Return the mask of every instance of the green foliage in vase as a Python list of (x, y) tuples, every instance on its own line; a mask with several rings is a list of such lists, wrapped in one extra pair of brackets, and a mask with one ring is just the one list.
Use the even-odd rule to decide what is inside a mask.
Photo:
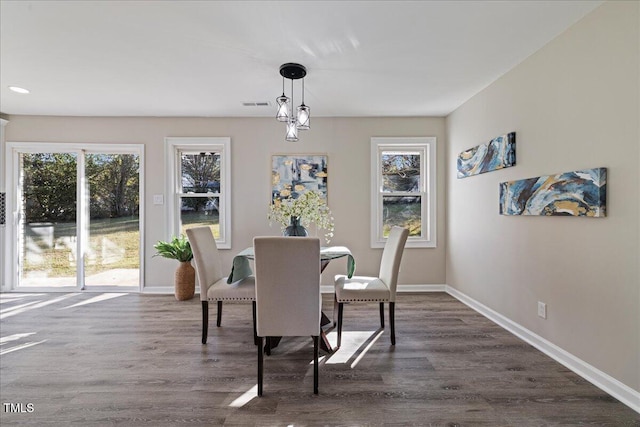
[(158, 241), (154, 246), (157, 252), (154, 256), (161, 256), (165, 258), (174, 259), (183, 262), (191, 261), (193, 257), (192, 249), (188, 240), (185, 236), (181, 235), (178, 237), (174, 237), (170, 242)]
[(269, 207), (268, 220), (280, 223), (283, 229), (290, 224), (291, 218), (295, 217), (299, 218), (302, 225), (308, 227), (311, 223), (315, 223), (318, 228), (326, 230), (325, 237), (327, 244), (333, 236), (334, 228), (334, 219), (331, 212), (320, 192), (314, 191), (307, 191), (297, 198), (293, 199), (275, 200)]

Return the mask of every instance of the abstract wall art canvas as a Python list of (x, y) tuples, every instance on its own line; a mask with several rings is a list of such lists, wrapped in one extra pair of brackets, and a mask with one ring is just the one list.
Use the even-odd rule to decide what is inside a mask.
[(506, 215), (574, 216), (601, 217), (606, 216), (606, 198), (607, 168), (595, 168), (593, 169), (581, 170), (552, 175), (500, 183), (500, 214)]
[(482, 144), (462, 152), (458, 155), (457, 164), (457, 178), (463, 178), (508, 167), (514, 166), (516, 163), (515, 142), (516, 144), (515, 132), (511, 132), (497, 137), (485, 144)]
[(327, 155), (301, 154), (292, 154), (288, 155), (272, 155), (272, 201), (298, 197), (305, 192), (310, 191), (315, 191), (320, 192), (326, 202), (327, 194), (327, 182), (328, 176)]

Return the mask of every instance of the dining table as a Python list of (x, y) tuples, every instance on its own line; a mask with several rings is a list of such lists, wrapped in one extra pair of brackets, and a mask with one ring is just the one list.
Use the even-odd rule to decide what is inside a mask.
[[(254, 247), (247, 247), (234, 256), (232, 265), (232, 269), (227, 279), (227, 283), (230, 284), (249, 276), (253, 274), (250, 261), (255, 258)], [(355, 271), (356, 265), (355, 260), (349, 249), (344, 246), (330, 246), (328, 247), (321, 247), (320, 254), (320, 259), (321, 273), (323, 272), (331, 260), (346, 257), (347, 277), (351, 278)], [(321, 311), (320, 349), (329, 354), (335, 351), (332, 347), (326, 335), (325, 328), (332, 323), (323, 311)], [(265, 348), (265, 352), (269, 353), (271, 349), (276, 347), (282, 337), (269, 337), (269, 348)]]

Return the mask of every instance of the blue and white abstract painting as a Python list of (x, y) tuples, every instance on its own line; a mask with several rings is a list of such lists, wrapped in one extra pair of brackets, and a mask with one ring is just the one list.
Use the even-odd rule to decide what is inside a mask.
[(289, 155), (272, 155), (272, 201), (288, 199), (296, 199), (305, 192), (310, 191), (318, 192), (325, 201), (327, 200), (327, 186), (328, 174), (327, 155), (303, 154), (293, 154)]
[(581, 170), (514, 181), (500, 183), (500, 214), (505, 215), (575, 216), (600, 217), (606, 216), (606, 190), (607, 168), (595, 168), (593, 169)]
[(457, 164), (457, 178), (462, 178), (504, 168), (516, 165), (515, 142), (515, 131), (495, 138), (489, 142), (472, 148), (462, 152), (458, 155)]

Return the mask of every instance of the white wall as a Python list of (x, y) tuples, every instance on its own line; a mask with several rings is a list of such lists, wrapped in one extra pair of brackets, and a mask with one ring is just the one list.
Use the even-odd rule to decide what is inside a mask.
[[(607, 2), (592, 13), (467, 102), (447, 118), (447, 283), (458, 290), (528, 329), (634, 389), (640, 391), (640, 172), (639, 2)], [(607, 218), (504, 216), (498, 214), (499, 182), (594, 167), (608, 167)], [(455, 162), (459, 152), (510, 131), (516, 131), (517, 165), (511, 168), (457, 180)], [(536, 310), (538, 300), (547, 303), (548, 319), (538, 318)]]
[[(145, 283), (147, 287), (172, 286), (175, 262), (158, 257), (152, 258), (154, 242), (166, 238), (165, 207), (152, 204), (153, 194), (164, 194), (165, 185), (164, 154), (164, 138), (170, 136), (231, 136), (232, 166), (232, 195), (233, 237), (231, 250), (223, 251), (224, 265), (230, 266), (233, 254), (252, 244), (253, 236), (281, 233), (276, 223), (270, 228), (266, 217), (270, 194), (271, 155), (279, 153), (324, 153), (328, 155), (329, 176), (328, 185), (329, 204), (335, 218), (335, 237), (330, 244), (347, 245), (356, 256), (358, 274), (377, 274), (381, 253), (381, 249), (369, 249), (370, 201), (370, 137), (375, 136), (436, 136), (438, 146), (438, 249), (406, 249), (399, 278), (400, 284), (445, 284), (445, 201), (444, 192), (445, 118), (312, 118), (312, 129), (302, 134), (299, 143), (284, 142), (284, 125), (272, 118), (101, 118), (26, 116), (11, 116), (6, 129), (6, 140), (12, 142), (42, 141), (51, 142), (139, 143), (145, 145), (146, 190), (145, 257)], [(336, 261), (331, 263), (323, 275), (323, 284), (333, 284), (333, 275), (344, 272), (344, 262)]]

